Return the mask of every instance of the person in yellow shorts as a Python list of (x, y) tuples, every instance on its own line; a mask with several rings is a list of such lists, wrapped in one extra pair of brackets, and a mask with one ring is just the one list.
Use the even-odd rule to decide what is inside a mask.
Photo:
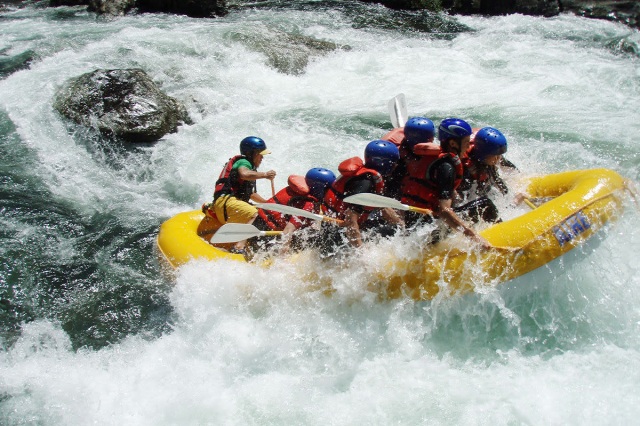
[[(250, 136), (243, 139), (240, 144), (240, 154), (233, 157), (226, 163), (215, 186), (213, 203), (203, 205), (206, 216), (199, 228), (200, 235), (206, 234), (207, 222), (214, 222), (213, 217), (221, 224), (230, 223), (253, 223), (258, 214), (257, 210), (249, 201), (251, 200), (260, 203), (268, 202), (256, 192), (256, 180), (261, 179), (273, 180), (277, 174), (273, 169), (263, 173), (257, 170), (263, 160), (263, 156), (271, 153), (263, 139), (254, 136)], [(233, 251), (242, 254), (247, 240), (236, 242)]]

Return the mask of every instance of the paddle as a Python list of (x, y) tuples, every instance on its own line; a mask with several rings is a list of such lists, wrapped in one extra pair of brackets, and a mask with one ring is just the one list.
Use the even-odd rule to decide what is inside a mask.
[(312, 219), (318, 221), (328, 221), (333, 222), (340, 225), (343, 221), (342, 220), (333, 218), (301, 209), (285, 205), (273, 203), (256, 203), (255, 206), (262, 209), (267, 210), (276, 211), (285, 214), (304, 217)]
[(420, 208), (403, 204), (399, 201), (394, 199), (376, 194), (368, 193), (361, 193), (346, 197), (343, 201), (347, 203), (362, 205), (370, 207), (389, 208), (400, 210), (417, 212), (422, 214), (431, 215), (432, 211), (428, 209)]
[(241, 241), (250, 238), (261, 236), (273, 236), (280, 235), (283, 231), (261, 231), (251, 224), (227, 223), (219, 228), (210, 240), (211, 243), (228, 243)]
[(525, 197), (523, 198), (523, 202), (529, 206), (532, 210), (535, 210), (537, 207), (529, 198)]
[(405, 97), (404, 93), (400, 93), (393, 98), (388, 102), (388, 108), (390, 116), (391, 122), (394, 128), (404, 127), (404, 125), (408, 119), (407, 108)]
[(524, 193), (518, 193), (516, 195), (514, 204), (516, 205), (520, 203), (518, 200), (519, 199), (523, 202), (530, 208), (534, 211), (538, 206), (533, 202), (531, 198), (527, 197)]

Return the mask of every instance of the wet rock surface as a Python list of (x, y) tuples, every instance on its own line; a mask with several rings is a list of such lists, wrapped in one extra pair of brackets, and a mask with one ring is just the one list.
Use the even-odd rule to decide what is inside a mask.
[(71, 80), (57, 93), (54, 107), (60, 114), (75, 123), (98, 130), (105, 135), (112, 135), (129, 142), (151, 142), (159, 139), (166, 134), (176, 132), (178, 125), (191, 122), (184, 106), (178, 101), (162, 92), (146, 73), (140, 69), (118, 69), (114, 70), (96, 70)]

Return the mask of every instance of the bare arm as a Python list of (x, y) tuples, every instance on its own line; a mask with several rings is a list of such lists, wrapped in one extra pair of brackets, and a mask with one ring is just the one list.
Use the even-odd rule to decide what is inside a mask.
[[(270, 179), (272, 182), (276, 175), (276, 172), (272, 170), (265, 172), (261, 172), (253, 170), (242, 166), (238, 168), (238, 174), (241, 180), (254, 181), (261, 179)], [(264, 198), (257, 193), (254, 192), (250, 197), (252, 201), (260, 203), (266, 203), (267, 199)]]
[(297, 229), (293, 223), (289, 222), (284, 228), (282, 232), (281, 245), (279, 250), (279, 254), (282, 255), (287, 254), (289, 251), (291, 241), (292, 233)]
[(453, 229), (460, 230), (467, 236), (474, 241), (480, 243), (482, 247), (486, 249), (491, 247), (490, 243), (462, 221), (452, 209), (452, 199), (439, 200), (439, 209), (438, 214), (447, 225)]
[(346, 233), (347, 237), (352, 245), (356, 247), (362, 246), (362, 239), (360, 230), (358, 222), (359, 214), (348, 208), (345, 213), (344, 227), (346, 227)]
[(259, 195), (257, 192), (255, 192), (250, 195), (250, 199), (255, 202), (258, 203), (268, 203), (268, 200)]
[(273, 180), (277, 174), (274, 170), (270, 170), (266, 172), (260, 172), (255, 170), (251, 170), (245, 167), (238, 167), (238, 174), (241, 180), (255, 181), (259, 179), (266, 179)]
[(404, 227), (405, 225), (403, 218), (399, 215), (397, 211), (391, 208), (384, 208), (380, 211), (384, 219), (390, 223), (398, 225)]

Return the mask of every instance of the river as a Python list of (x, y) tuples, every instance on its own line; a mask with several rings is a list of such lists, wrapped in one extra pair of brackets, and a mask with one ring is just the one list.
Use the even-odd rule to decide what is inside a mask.
[[(592, 244), (513, 282), (460, 296), (421, 302), (405, 299), (382, 301), (369, 292), (359, 267), (335, 275), (336, 291), (331, 297), (304, 289), (304, 282), (283, 264), (267, 270), (248, 264), (192, 262), (171, 276), (159, 258), (154, 242), (161, 223), (178, 212), (195, 209), (211, 198), (214, 179), (245, 135), (263, 136), (272, 152), (261, 168), (277, 170), (276, 187), (283, 187), (289, 174), (303, 174), (313, 166), (336, 169), (339, 161), (362, 153), (365, 144), (391, 129), (386, 101), (405, 92), (410, 115), (425, 115), (436, 122), (448, 116), (464, 117), (475, 127), (497, 126), (509, 139), (508, 157), (526, 175), (605, 166), (636, 182), (640, 177), (640, 34), (622, 25), (565, 15), (547, 19), (517, 15), (491, 18), (401, 13), (355, 2), (269, 2), (281, 6), (236, 9), (223, 18), (203, 19), (153, 14), (102, 19), (77, 7), (8, 9), (0, 18), (0, 48), (5, 55), (36, 54), (31, 66), (0, 79), (0, 166), (2, 170), (0, 248), (0, 425), (79, 425), (362, 425), (609, 425), (634, 424), (640, 416), (640, 214), (631, 199), (622, 218)], [(109, 144), (89, 131), (67, 125), (51, 107), (57, 90), (68, 80), (98, 68), (142, 68), (170, 95), (184, 102), (193, 121), (154, 144), (135, 145)], [(324, 53), (300, 46), (304, 37), (336, 43), (337, 49)], [(358, 260), (364, 269), (373, 267), (385, 251), (375, 248)], [(258, 191), (267, 196), (271, 187), (260, 181)]]

